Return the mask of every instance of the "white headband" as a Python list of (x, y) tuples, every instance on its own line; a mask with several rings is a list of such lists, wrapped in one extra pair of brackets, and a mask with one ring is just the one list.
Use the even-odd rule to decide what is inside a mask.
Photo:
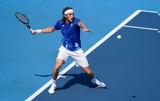
[(73, 13), (74, 12), (73, 9), (69, 9), (64, 12), (65, 15), (69, 13)]

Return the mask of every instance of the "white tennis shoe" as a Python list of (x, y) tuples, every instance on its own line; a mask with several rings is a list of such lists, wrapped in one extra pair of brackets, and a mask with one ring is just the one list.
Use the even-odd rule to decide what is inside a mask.
[(94, 77), (91, 81), (92, 83), (96, 85), (100, 88), (105, 88), (106, 87), (105, 83), (102, 82), (95, 78)]
[(50, 87), (48, 91), (50, 94), (56, 93), (55, 92), (56, 85), (55, 82), (53, 82)]

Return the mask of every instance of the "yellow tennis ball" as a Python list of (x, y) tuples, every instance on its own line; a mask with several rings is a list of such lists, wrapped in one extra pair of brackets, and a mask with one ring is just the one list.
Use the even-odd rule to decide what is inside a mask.
[(117, 39), (121, 39), (123, 37), (121, 35), (117, 35)]

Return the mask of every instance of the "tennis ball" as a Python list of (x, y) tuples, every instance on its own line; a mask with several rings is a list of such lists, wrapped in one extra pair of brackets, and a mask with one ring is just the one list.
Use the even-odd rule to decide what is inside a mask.
[(117, 39), (121, 39), (123, 37), (121, 35), (117, 35)]

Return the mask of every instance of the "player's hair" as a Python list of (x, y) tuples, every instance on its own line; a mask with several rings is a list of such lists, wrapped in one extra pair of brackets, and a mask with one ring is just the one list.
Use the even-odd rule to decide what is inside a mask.
[(65, 11), (66, 11), (70, 9), (74, 9), (71, 7), (66, 7), (64, 8), (63, 8), (62, 12), (63, 18), (62, 16), (62, 21), (65, 22), (66, 20), (65, 13), (64, 15)]

